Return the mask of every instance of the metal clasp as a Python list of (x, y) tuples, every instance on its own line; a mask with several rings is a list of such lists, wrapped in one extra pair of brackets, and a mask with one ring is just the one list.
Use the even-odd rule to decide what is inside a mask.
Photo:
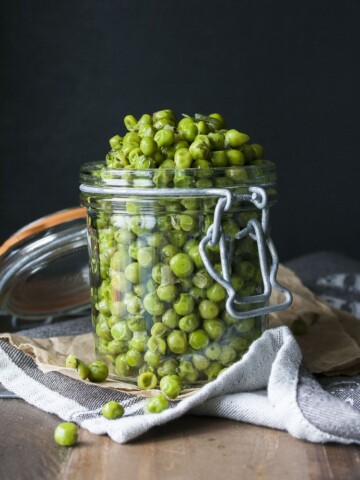
[[(292, 302), (292, 294), (287, 288), (279, 284), (276, 279), (279, 264), (279, 260), (273, 242), (270, 237), (268, 231), (269, 210), (267, 193), (262, 187), (248, 187), (248, 194), (233, 194), (229, 197), (220, 197), (215, 208), (213, 224), (209, 227), (206, 236), (200, 241), (199, 249), (202, 260), (206, 269), (213, 279), (226, 289), (228, 296), (226, 303), (227, 312), (232, 316), (238, 319), (242, 319), (265, 314), (287, 308)], [(226, 235), (221, 227), (222, 213), (230, 209), (233, 201), (248, 201), (261, 211), (261, 223), (256, 219), (250, 219), (245, 228), (241, 230), (235, 235), (236, 240), (248, 236), (257, 243), (260, 267), (264, 289), (262, 294), (239, 297), (231, 282), (229, 264), (229, 253), (226, 244)], [(273, 288), (285, 296), (284, 302), (274, 305), (257, 308), (242, 312), (236, 309), (236, 305), (243, 305), (251, 303), (267, 303)], [(215, 270), (208, 256), (206, 249), (207, 244), (212, 247), (219, 244), (222, 276)], [(269, 269), (267, 261), (267, 249), (271, 258), (271, 264)]]

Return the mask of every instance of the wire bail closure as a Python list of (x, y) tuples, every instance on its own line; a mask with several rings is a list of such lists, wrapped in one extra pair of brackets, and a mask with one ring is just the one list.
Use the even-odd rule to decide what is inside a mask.
[[(269, 211), (267, 194), (263, 188), (253, 186), (248, 188), (250, 194), (233, 194), (229, 203), (228, 198), (220, 197), (215, 208), (214, 221), (210, 226), (205, 237), (200, 241), (199, 249), (202, 260), (207, 271), (215, 281), (224, 287), (227, 292), (226, 310), (232, 316), (238, 319), (243, 319), (285, 309), (292, 303), (292, 294), (287, 288), (279, 284), (276, 279), (279, 264), (279, 260), (273, 243), (268, 232)], [(262, 294), (240, 297), (237, 294), (231, 282), (229, 267), (232, 252), (227, 250), (226, 242), (228, 238), (221, 227), (222, 213), (230, 209), (233, 201), (249, 201), (262, 212), (260, 222), (256, 219), (250, 219), (246, 227), (234, 235), (237, 240), (248, 236), (257, 243), (260, 267), (264, 289)], [(285, 296), (284, 302), (274, 305), (257, 308), (242, 312), (236, 309), (236, 305), (243, 305), (251, 303), (267, 303), (273, 288)], [(219, 244), (222, 276), (215, 270), (206, 252), (207, 244), (212, 247)], [(267, 248), (271, 257), (271, 264), (269, 269), (267, 262)]]

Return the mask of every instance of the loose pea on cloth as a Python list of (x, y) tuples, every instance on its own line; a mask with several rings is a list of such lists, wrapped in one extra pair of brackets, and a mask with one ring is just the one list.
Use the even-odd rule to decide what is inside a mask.
[[(115, 442), (124, 443), (136, 438), (153, 427), (162, 424), (186, 414), (216, 416), (286, 430), (295, 437), (314, 442), (360, 443), (360, 376), (323, 378), (316, 380), (305, 367), (300, 347), (286, 325), (266, 331), (260, 339), (253, 343), (244, 357), (222, 374), (214, 381), (171, 404), (171, 408), (159, 414), (148, 414), (144, 408), (148, 398), (131, 393), (88, 383), (64, 375), (58, 371), (43, 372), (32, 357), (26, 353), (26, 339), (22, 338), (23, 351), (5, 338), (0, 339), (0, 382), (9, 390), (30, 403), (45, 411), (56, 414), (62, 419), (74, 422), (96, 434), (108, 434)], [(22, 333), (29, 336), (48, 337), (83, 334), (89, 330), (88, 318), (64, 322)], [(118, 400), (125, 408), (125, 416), (117, 420), (107, 420), (101, 416), (101, 405), (110, 400)], [(358, 358), (343, 365), (359, 370)], [(322, 365), (326, 363), (326, 355), (322, 355)], [(33, 348), (33, 343), (29, 338), (29, 349)], [(356, 353), (356, 341), (351, 339), (354, 343), (354, 352)], [(315, 323), (314, 332), (321, 322)]]

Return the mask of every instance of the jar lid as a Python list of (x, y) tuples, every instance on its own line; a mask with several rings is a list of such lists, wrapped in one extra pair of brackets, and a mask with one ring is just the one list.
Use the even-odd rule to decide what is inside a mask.
[(86, 211), (82, 208), (70, 208), (39, 219), (27, 225), (10, 237), (0, 248), (0, 309), (10, 315), (27, 320), (40, 320), (46, 318), (79, 313), (89, 309), (89, 292), (88, 255), (86, 229)]

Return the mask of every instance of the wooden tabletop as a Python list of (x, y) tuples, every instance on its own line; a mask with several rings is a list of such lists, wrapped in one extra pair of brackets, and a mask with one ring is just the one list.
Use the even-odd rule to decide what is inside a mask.
[(81, 428), (78, 445), (71, 448), (59, 447), (53, 440), (53, 430), (60, 421), (56, 416), (45, 413), (17, 399), (0, 399), (0, 479), (7, 480), (108, 480), (116, 479), (133, 480), (190, 480), (194, 479), (239, 480), (253, 479), (270, 480), (318, 480), (351, 480), (360, 478), (360, 446), (325, 445), (313, 444), (295, 439), (283, 432), (218, 418), (186, 416), (167, 425), (155, 428), (137, 440), (125, 445), (119, 445), (106, 436), (96, 436)]

